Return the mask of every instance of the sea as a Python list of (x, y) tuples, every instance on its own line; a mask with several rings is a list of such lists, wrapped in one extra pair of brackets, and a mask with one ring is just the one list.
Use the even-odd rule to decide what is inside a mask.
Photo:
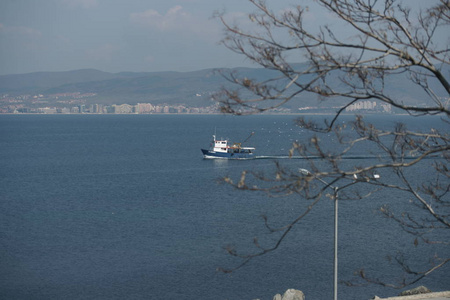
[[(292, 170), (311, 167), (309, 160), (288, 156), (293, 142), (307, 143), (312, 135), (294, 124), (294, 115), (227, 116), (223, 115), (0, 115), (0, 299), (249, 299), (269, 300), (291, 288), (303, 291), (307, 300), (333, 299), (334, 203), (327, 195), (295, 226), (276, 250), (255, 258), (229, 274), (220, 269), (232, 269), (242, 264), (242, 259), (227, 254), (227, 248), (232, 247), (241, 255), (261, 250), (253, 243), (256, 237), (261, 247), (272, 247), (281, 233), (268, 231), (262, 216), (266, 216), (271, 227), (283, 227), (303, 213), (310, 203), (297, 194), (271, 196), (264, 192), (240, 191), (223, 182), (224, 176), (238, 182), (243, 170), (272, 176), (277, 164)], [(397, 212), (421, 213), (410, 201), (412, 197), (398, 191), (370, 190), (364, 185), (357, 185), (358, 192), (367, 196), (362, 199), (348, 197), (339, 202), (338, 299), (371, 299), (376, 295), (380, 297), (396, 296), (401, 290), (374, 284), (349, 286), (343, 282), (357, 280), (356, 272), (362, 268), (368, 277), (401, 284), (403, 273), (395, 258), (402, 253), (405, 261), (418, 270), (429, 267), (430, 257), (450, 257), (449, 245), (415, 245), (413, 236), (406, 233), (392, 220), (384, 218), (379, 212), (382, 205), (389, 204)], [(213, 134), (236, 141), (244, 140), (253, 132), (246, 145), (256, 147), (256, 158), (248, 160), (219, 160), (203, 159), (200, 149), (209, 147)], [(401, 121), (414, 129), (437, 127), (448, 131), (448, 126), (437, 117), (414, 118), (406, 116), (368, 116), (367, 120), (388, 128)], [(450, 290), (450, 266), (445, 266), (411, 287), (424, 285), (433, 291)], [(349, 159), (340, 162), (345, 169), (376, 162), (377, 148), (359, 147)], [(421, 165), (410, 170), (409, 177), (419, 183), (433, 178), (432, 160), (426, 160)], [(319, 137), (329, 149), (335, 147), (336, 138), (330, 133)], [(380, 170), (381, 179), (396, 181), (390, 170)], [(435, 238), (449, 242), (448, 230)], [(309, 118), (319, 121), (330, 116), (314, 115)], [(354, 118), (345, 115), (339, 122), (348, 123)]]

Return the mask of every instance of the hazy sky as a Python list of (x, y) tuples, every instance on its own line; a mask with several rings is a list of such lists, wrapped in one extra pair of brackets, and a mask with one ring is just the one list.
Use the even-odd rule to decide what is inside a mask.
[[(208, 68), (246, 66), (248, 62), (218, 43), (223, 36), (222, 27), (218, 20), (212, 18), (213, 12), (225, 10), (231, 18), (245, 22), (247, 13), (254, 11), (254, 7), (245, 0), (0, 0), (0, 75), (44, 71), (63, 71), (87, 68), (93, 68), (109, 72), (132, 71), (190, 71)], [(300, 3), (293, 0), (268, 0), (267, 3), (276, 10), (289, 7), (293, 3)], [(326, 15), (317, 16), (311, 10), (311, 23), (326, 17)], [(299, 1), (304, 3), (311, 3), (311, 1)]]
[(254, 9), (246, 0), (0, 0), (0, 74), (26, 73), (40, 71), (63, 71), (86, 68), (93, 68), (109, 72), (132, 71), (191, 71), (206, 68), (244, 65), (244, 59), (218, 44), (222, 36), (222, 28), (217, 19), (212, 18), (214, 11), (225, 9), (229, 13), (238, 16), (240, 12), (250, 12)]

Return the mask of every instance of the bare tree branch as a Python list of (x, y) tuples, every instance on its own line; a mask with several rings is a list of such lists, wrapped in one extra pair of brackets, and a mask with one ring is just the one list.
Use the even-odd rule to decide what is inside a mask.
[[(429, 127), (424, 133), (409, 129), (398, 123), (393, 130), (382, 130), (373, 124), (368, 124), (359, 115), (351, 125), (341, 125), (338, 121), (347, 108), (363, 100), (375, 100), (417, 117), (439, 115), (448, 130), (450, 114), (450, 85), (447, 76), (450, 50), (448, 41), (439, 40), (438, 32), (449, 29), (450, 21), (450, 1), (429, 2), (423, 10), (414, 11), (404, 2), (393, 0), (314, 0), (326, 13), (331, 14), (346, 28), (345, 32), (336, 32), (333, 27), (325, 24), (317, 28), (309, 28), (305, 18), (308, 8), (300, 6), (292, 7), (278, 14), (273, 12), (263, 0), (249, 0), (257, 11), (248, 15), (254, 27), (246, 30), (228, 22), (224, 14), (217, 14), (225, 29), (223, 45), (260, 66), (273, 72), (274, 76), (261, 82), (232, 73), (223, 73), (224, 78), (235, 85), (236, 89), (224, 88), (212, 98), (220, 103), (222, 112), (241, 115), (260, 113), (280, 107), (295, 98), (301, 100), (303, 95), (315, 95), (319, 101), (336, 101), (338, 107), (334, 116), (321, 126), (305, 118), (299, 118), (296, 122), (299, 126), (314, 133), (333, 133), (337, 141), (335, 147), (330, 147), (315, 134), (306, 142), (294, 142), (288, 156), (299, 156), (308, 164), (311, 174), (307, 176), (276, 163), (276, 171), (272, 176), (244, 171), (237, 183), (228, 177), (223, 180), (238, 189), (265, 193), (270, 196), (297, 195), (305, 206), (295, 218), (280, 228), (272, 228), (266, 216), (263, 221), (270, 233), (282, 233), (272, 246), (265, 248), (255, 239), (256, 253), (242, 254), (232, 248), (227, 249), (230, 254), (243, 260), (237, 267), (223, 271), (229, 272), (245, 265), (254, 258), (275, 250), (287, 239), (288, 234), (316, 205), (326, 194), (327, 187), (338, 186), (343, 199), (361, 199), (380, 189), (390, 189), (403, 193), (406, 201), (422, 213), (416, 214), (405, 212), (398, 215), (387, 205), (380, 208), (381, 214), (400, 225), (406, 233), (413, 236), (415, 246), (421, 241), (427, 244), (448, 244), (447, 240), (428, 236), (432, 231), (450, 230), (449, 170), (450, 142), (449, 130), (441, 132)], [(424, 271), (413, 271), (401, 255), (395, 259), (406, 275), (398, 284), (387, 283), (381, 279), (372, 278), (361, 269), (358, 273), (363, 282), (399, 288), (413, 284), (443, 267), (450, 261), (449, 257), (435, 258), (431, 267)], [(390, 80), (404, 75), (415, 85), (425, 92), (427, 102), (423, 105), (407, 104), (386, 88)], [(343, 164), (342, 161), (354, 148), (369, 144), (377, 160), (364, 166)], [(409, 178), (406, 171), (421, 165), (432, 165), (435, 177), (418, 183), (414, 178)], [(390, 171), (397, 179), (388, 181), (373, 177), (379, 171)], [(308, 62), (302, 65), (289, 63), (289, 58), (302, 56)], [(367, 195), (361, 195), (358, 187), (364, 187)], [(316, 180), (329, 183), (318, 187)]]

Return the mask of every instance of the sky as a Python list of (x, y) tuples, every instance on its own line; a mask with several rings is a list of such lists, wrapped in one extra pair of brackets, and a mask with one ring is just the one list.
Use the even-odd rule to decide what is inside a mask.
[[(242, 24), (248, 21), (248, 13), (255, 11), (255, 7), (245, 0), (0, 0), (0, 75), (17, 74), (46, 71), (65, 71), (92, 68), (112, 73), (121, 72), (194, 71), (209, 68), (252, 66), (248, 60), (219, 44), (223, 36), (223, 28), (218, 19), (212, 17), (215, 11), (225, 11), (228, 18)], [(267, 0), (268, 5), (275, 11), (285, 9), (301, 2), (311, 4), (312, 0)], [(309, 17), (311, 24), (327, 17), (316, 13), (312, 7)], [(408, 0), (417, 4), (420, 0)]]
[(217, 19), (212, 18), (214, 12), (226, 10), (227, 14), (243, 17), (245, 13), (252, 12), (254, 7), (244, 0), (0, 0), (0, 75), (28, 73), (42, 71), (64, 71), (91, 68), (113, 73), (123, 71), (144, 72), (167, 71), (193, 71), (208, 68), (245, 66), (249, 64), (241, 57), (218, 43), (223, 37), (223, 28)]

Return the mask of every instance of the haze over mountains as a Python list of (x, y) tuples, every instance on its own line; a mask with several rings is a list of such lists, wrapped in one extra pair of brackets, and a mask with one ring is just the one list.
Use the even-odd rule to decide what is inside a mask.
[[(110, 73), (92, 69), (84, 69), (64, 72), (40, 72), (24, 74), (4, 75), (0, 76), (0, 94), (18, 95), (25, 94), (41, 94), (46, 95), (78, 92), (82, 94), (87, 93), (96, 94), (88, 101), (105, 104), (122, 103), (133, 104), (149, 102), (155, 104), (185, 104), (191, 106), (203, 106), (211, 104), (211, 95), (222, 87), (232, 85), (217, 70), (208, 69), (191, 72), (130, 72)], [(404, 75), (399, 75), (388, 83), (386, 88), (390, 94), (407, 103), (414, 105), (421, 105), (425, 96), (424, 92), (416, 86)], [(252, 79), (262, 80), (274, 77), (274, 71), (258, 68), (237, 68), (232, 70), (225, 70), (237, 72), (240, 76)], [(296, 101), (288, 105), (317, 105), (316, 98), (310, 94), (299, 97), (301, 104)]]
[(168, 103), (183, 101), (198, 101), (202, 94), (216, 90), (220, 87), (220, 76), (214, 75), (213, 69), (187, 73), (167, 72), (145, 73), (122, 72), (118, 73), (110, 73), (92, 69), (85, 69), (63, 72), (41, 72), (25, 74), (9, 75), (0, 76), (0, 94), (55, 94), (81, 92), (80, 93), (96, 93), (90, 100), (103, 104), (122, 103), (134, 104), (139, 102)]

